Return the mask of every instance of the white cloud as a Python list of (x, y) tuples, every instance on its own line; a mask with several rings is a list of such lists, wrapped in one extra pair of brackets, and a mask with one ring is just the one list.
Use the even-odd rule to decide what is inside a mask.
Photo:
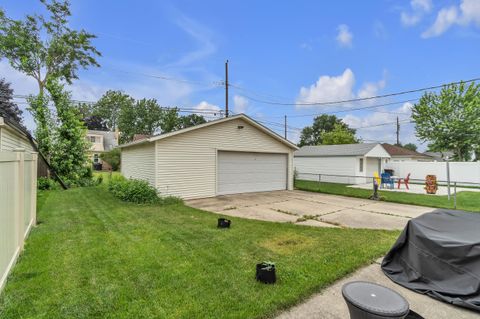
[(453, 6), (449, 8), (444, 8), (439, 11), (436, 19), (433, 25), (428, 29), (422, 33), (422, 38), (428, 38), (438, 36), (442, 34), (454, 24), (458, 22), (457, 21), (459, 16), (457, 8)]
[(383, 79), (377, 82), (368, 82), (362, 85), (362, 87), (357, 94), (358, 98), (366, 98), (378, 95), (378, 92), (382, 90), (386, 85), (386, 81), (387, 80)]
[(421, 34), (423, 38), (429, 38), (439, 36), (455, 25), (466, 27), (473, 24), (480, 27), (480, 1), (476, 0), (462, 0), (460, 6), (452, 6), (443, 8), (438, 12), (434, 24)]
[(401, 11), (400, 18), (403, 25), (408, 27), (413, 26), (419, 23), (422, 19), (424, 15), (432, 10), (433, 4), (431, 0), (410, 0), (410, 6), (412, 8), (408, 11)]
[(348, 25), (344, 24), (340, 24), (337, 29), (338, 33), (336, 37), (336, 40), (338, 44), (342, 47), (352, 47), (353, 35), (350, 31)]
[(302, 87), (298, 98), (297, 99), (297, 103), (305, 102), (303, 103), (323, 102), (350, 99), (354, 97), (353, 90), (355, 82), (354, 74), (348, 67), (340, 76), (327, 76), (329, 75), (320, 76), (316, 83), (313, 84), (309, 87)]
[(238, 114), (239, 113), (247, 113), (249, 106), (249, 102), (245, 97), (241, 96), (235, 95), (233, 99), (234, 105), (234, 112)]
[(196, 113), (205, 117), (205, 119), (210, 120), (217, 119), (223, 117), (223, 111), (219, 106), (209, 103), (206, 101), (202, 101), (194, 107), (194, 108), (200, 112)]
[[(379, 108), (375, 110), (379, 112), (372, 111), (361, 115), (350, 113), (347, 114), (341, 119), (352, 128), (358, 128), (356, 136), (367, 142), (377, 142), (396, 143), (396, 118), (399, 117), (400, 121), (400, 142), (404, 144), (409, 143), (421, 144), (415, 136), (415, 132), (414, 125), (404, 121), (410, 118), (411, 114), (412, 103), (407, 102), (394, 109)], [(391, 123), (391, 125), (385, 125), (375, 126), (383, 123)]]
[(355, 98), (365, 98), (377, 95), (386, 86), (385, 71), (384, 74), (383, 79), (377, 82), (367, 82), (363, 84), (357, 92), (355, 92), (355, 77), (353, 71), (348, 68), (339, 76), (330, 76), (326, 75), (320, 76), (316, 83), (313, 84), (309, 87), (301, 87), (297, 102), (297, 107), (315, 107), (315, 105), (301, 105), (301, 103), (311, 103), (337, 101), (354, 99)]
[(203, 25), (192, 19), (182, 14), (180, 14), (176, 22), (177, 25), (194, 40), (197, 44), (197, 48), (187, 53), (182, 56), (176, 61), (164, 67), (181, 67), (186, 66), (204, 59), (212, 55), (217, 51), (217, 47), (213, 40), (213, 32), (209, 29)]

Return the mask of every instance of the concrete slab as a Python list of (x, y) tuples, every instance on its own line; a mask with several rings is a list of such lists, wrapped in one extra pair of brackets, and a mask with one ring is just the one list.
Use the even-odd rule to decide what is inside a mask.
[(293, 191), (288, 195), (294, 198), (323, 203), (327, 203), (333, 205), (335, 205), (348, 208), (362, 206), (366, 205), (371, 204), (370, 200), (341, 196), (310, 192), (300, 191)]
[(382, 202), (374, 202), (376, 203), (369, 204), (361, 207), (361, 210), (365, 210), (367, 211), (394, 215), (408, 217), (412, 218), (417, 217), (425, 213), (433, 211), (433, 208), (419, 206), (399, 204), (394, 203)]
[(315, 220), (310, 219), (305, 221), (295, 223), (298, 225), (310, 226), (317, 227), (338, 228), (341, 226), (339, 226)]
[(343, 209), (343, 207), (339, 206), (304, 200), (296, 199), (291, 199), (286, 201), (272, 204), (269, 206), (273, 209), (278, 210), (285, 212), (289, 212), (301, 216), (308, 215), (313, 216), (322, 215), (334, 212)]
[(268, 207), (270, 206), (258, 205), (259, 206), (241, 207), (242, 208), (233, 209), (217, 212), (216, 213), (223, 215), (251, 219), (276, 222), (296, 222), (299, 217), (297, 216), (281, 213), (273, 210)]
[(357, 271), (350, 276), (344, 278), (319, 293), (314, 295), (305, 302), (288, 310), (277, 317), (277, 319), (309, 319), (313, 318), (330, 319), (342, 319), (349, 318), (348, 309), (343, 299), (341, 292), (341, 288), (345, 283), (353, 281), (364, 281), (373, 282), (387, 287), (396, 291), (406, 298), (410, 305), (410, 309), (416, 312), (425, 318), (442, 318), (469, 319), (478, 318), (478, 313), (444, 303), (436, 300), (425, 295), (419, 294), (398, 285), (393, 282), (384, 275), (379, 264), (375, 263)]
[[(402, 229), (410, 217), (415, 217), (434, 210), (433, 208), (374, 201), (341, 196), (295, 190), (296, 191), (283, 191), (252, 193), (219, 196), (212, 198), (201, 199), (186, 201), (190, 206), (225, 215), (278, 222), (296, 222), (299, 217), (307, 215), (318, 216), (319, 223), (311, 222), (311, 226), (330, 227), (332, 223), (342, 226), (356, 228), (389, 229)], [(322, 218), (327, 224), (323, 223)]]
[(382, 229), (403, 229), (409, 219), (404, 217), (400, 217), (369, 212), (357, 209), (344, 209), (344, 210), (319, 217), (318, 220), (334, 223), (348, 227), (355, 228)]

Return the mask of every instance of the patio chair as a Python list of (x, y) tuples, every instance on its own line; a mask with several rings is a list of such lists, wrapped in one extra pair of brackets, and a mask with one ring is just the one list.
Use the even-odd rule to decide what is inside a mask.
[(411, 173), (408, 173), (407, 177), (405, 178), (399, 178), (398, 181), (398, 188), (399, 190), (402, 182), (405, 184), (407, 190), (409, 190), (409, 185), (408, 185)]
[(381, 184), (383, 189), (383, 185), (388, 185), (388, 188), (393, 189), (394, 187), (394, 182), (389, 173), (382, 173), (381, 176)]

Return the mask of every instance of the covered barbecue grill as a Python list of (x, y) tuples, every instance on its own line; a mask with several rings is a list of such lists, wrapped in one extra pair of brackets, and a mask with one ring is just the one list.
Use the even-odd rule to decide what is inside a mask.
[(395, 244), (382, 262), (382, 270), (393, 281), (405, 287), (448, 303), (472, 309), (480, 312), (480, 214), (445, 210), (438, 210), (410, 220)]

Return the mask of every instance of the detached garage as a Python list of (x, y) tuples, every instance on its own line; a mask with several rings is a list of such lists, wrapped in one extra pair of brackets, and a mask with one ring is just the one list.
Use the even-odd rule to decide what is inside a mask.
[(299, 179), (310, 180), (338, 183), (351, 184), (358, 184), (369, 183), (375, 172), (379, 174), (383, 171), (383, 165), (386, 159), (390, 158), (389, 154), (380, 143), (360, 143), (358, 144), (326, 145), (314, 146), (305, 146), (295, 152), (295, 156), (294, 165)]
[(146, 180), (162, 194), (178, 196), (186, 199), (210, 197), (227, 194), (293, 189), (293, 152), (298, 149), (295, 145), (247, 116), (241, 114), (173, 132), (152, 137), (120, 146), (122, 150), (122, 159), (121, 172), (126, 177)]

